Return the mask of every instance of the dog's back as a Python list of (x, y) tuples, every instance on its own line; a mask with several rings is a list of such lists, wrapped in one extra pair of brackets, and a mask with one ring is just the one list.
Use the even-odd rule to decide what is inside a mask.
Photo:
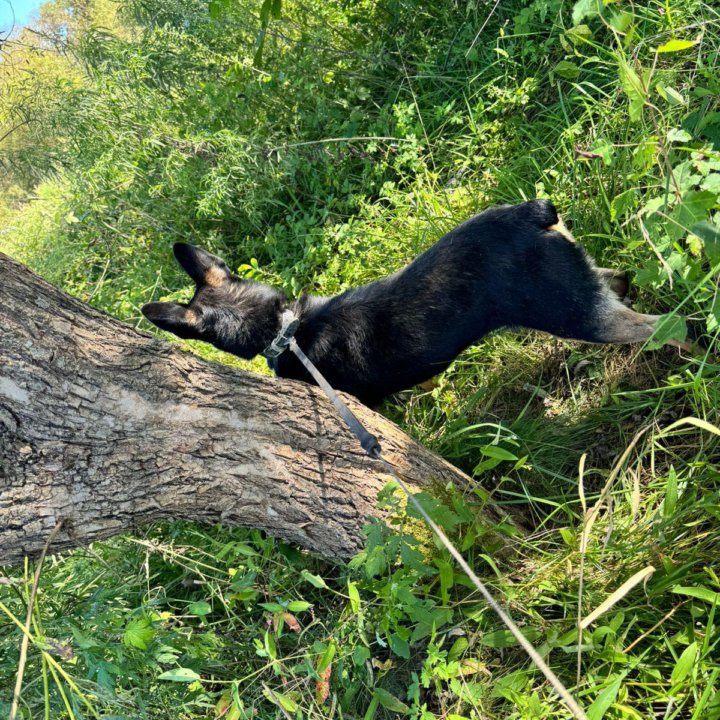
[[(545, 331), (561, 337), (594, 342), (636, 341), (649, 337), (648, 320), (641, 320), (642, 336), (616, 340), (607, 320), (619, 313), (646, 319), (627, 309), (609, 286), (605, 276), (561, 224), (553, 204), (547, 201), (537, 200), (519, 205), (491, 208), (458, 226), (402, 270), (390, 276), (325, 301), (308, 312), (296, 336), (299, 344), (335, 385), (370, 403), (396, 391), (422, 382), (444, 370), (460, 352), (491, 331), (504, 327), (519, 326)], [(293, 355), (285, 354), (275, 366), (280, 376), (308, 379)]]
[[(244, 358), (254, 357), (268, 347), (279, 330), (281, 313), (291, 305), (300, 323), (295, 334), (299, 345), (335, 387), (354, 394), (371, 405), (389, 394), (424, 381), (444, 370), (458, 354), (489, 332), (502, 327), (521, 326), (548, 332), (560, 337), (598, 343), (626, 343), (643, 341), (652, 335), (657, 317), (635, 313), (620, 302), (628, 287), (624, 274), (597, 267), (560, 221), (552, 203), (541, 199), (516, 205), (490, 208), (455, 228), (405, 268), (389, 276), (329, 299), (305, 296), (290, 304), (280, 291), (235, 277), (221, 260), (201, 249), (182, 244), (174, 246), (177, 258), (198, 285), (190, 304), (152, 303), (142, 310), (156, 324), (184, 337), (197, 337)], [(271, 366), (279, 376), (311, 381), (297, 359), (288, 351), (271, 361)]]

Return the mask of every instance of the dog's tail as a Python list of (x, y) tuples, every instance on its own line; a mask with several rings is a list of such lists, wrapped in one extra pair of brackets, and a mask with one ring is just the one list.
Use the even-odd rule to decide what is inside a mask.
[(560, 219), (556, 208), (551, 201), (543, 199), (535, 199), (522, 204), (527, 214), (528, 220), (532, 223), (543, 229), (547, 229), (559, 223)]

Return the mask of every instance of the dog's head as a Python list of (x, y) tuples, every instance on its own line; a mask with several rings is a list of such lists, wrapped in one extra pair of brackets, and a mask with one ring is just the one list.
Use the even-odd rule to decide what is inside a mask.
[(231, 273), (224, 261), (203, 249), (184, 243), (176, 243), (172, 248), (178, 262), (196, 284), (196, 291), (191, 301), (186, 304), (172, 302), (150, 303), (143, 306), (142, 311), (146, 318), (159, 327), (186, 339), (196, 339), (208, 342), (223, 350), (249, 360), (263, 351), (273, 340), (280, 326), (280, 316), (287, 303), (285, 294), (261, 283), (242, 279)]

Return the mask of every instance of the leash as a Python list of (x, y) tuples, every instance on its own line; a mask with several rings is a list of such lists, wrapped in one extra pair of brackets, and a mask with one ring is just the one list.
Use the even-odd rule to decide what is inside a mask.
[[(461, 554), (442, 530), (429, 515), (388, 460), (383, 456), (380, 444), (376, 437), (367, 430), (298, 345), (294, 337), (299, 321), (291, 310), (286, 310), (283, 314), (282, 329), (271, 345), (263, 354), (267, 357), (276, 357), (287, 348), (294, 354), (320, 386), (369, 457), (381, 462), (387, 471), (397, 482), (407, 497), (460, 567), (470, 579), (486, 601), (561, 698), (576, 720), (588, 720), (586, 713), (510, 617), (499, 605), (483, 582), (478, 577)], [(270, 352), (277, 352), (277, 355), (266, 355)]]

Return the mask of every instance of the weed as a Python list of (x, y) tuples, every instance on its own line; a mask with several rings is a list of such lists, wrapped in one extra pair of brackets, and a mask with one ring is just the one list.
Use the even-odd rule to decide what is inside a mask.
[[(549, 196), (599, 263), (633, 271), (637, 308), (668, 315), (654, 345), (673, 337), (704, 336), (706, 350), (690, 358), (669, 350), (589, 348), (524, 333), (501, 333), (464, 353), (430, 390), (414, 389), (386, 402), (383, 411), (421, 441), (475, 476), (477, 488), (443, 488), (423, 501), (595, 720), (720, 718), (717, 552), (720, 516), (718, 293), (720, 178), (720, 16), (714, 6), (694, 0), (645, 3), (543, 0), (466, 4), (386, 0), (376, 3), (267, 2), (94, 0), (84, 4), (48, 3), (37, 28), (5, 43), (0, 71), (0, 138), (5, 134), (0, 182), (0, 246), (82, 299), (145, 329), (138, 307), (144, 302), (182, 298), (169, 249), (174, 241), (191, 241), (228, 257), (234, 269), (289, 291), (329, 294), (395, 271), (467, 216), (491, 204)], [(562, 718), (566, 711), (449, 559), (389, 486), (379, 500), (391, 510), (388, 522), (369, 525), (367, 547), (349, 566), (335, 566), (253, 531), (165, 523), (47, 561), (36, 602), (21, 710), (27, 718), (382, 718)], [(5, 570), (0, 580), (0, 712), (8, 712), (32, 571), (30, 566)], [(481, 509), (490, 496), (517, 516), (528, 533), (485, 525)], [(588, 530), (588, 514), (616, 468), (601, 511)], [(187, 346), (210, 359), (243, 363), (198, 344)], [(602, 606), (606, 609), (578, 634), (577, 621)], [(708, 424), (667, 427), (690, 415)]]

